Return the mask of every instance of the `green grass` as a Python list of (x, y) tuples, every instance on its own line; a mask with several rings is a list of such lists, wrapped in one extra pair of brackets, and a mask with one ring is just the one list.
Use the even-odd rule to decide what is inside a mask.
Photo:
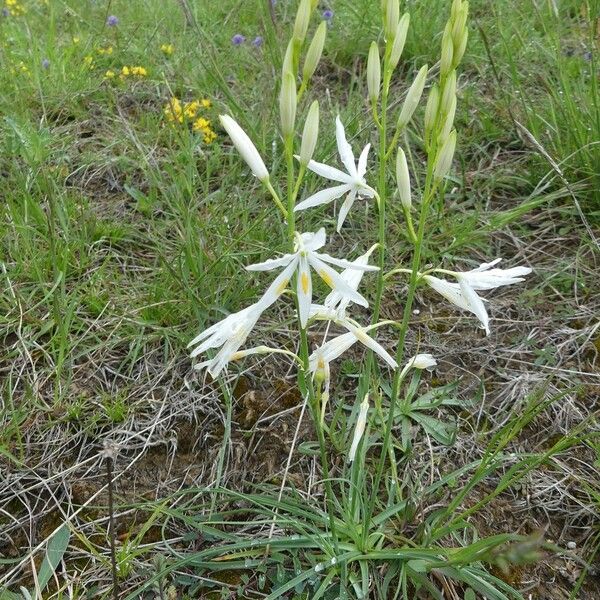
[[(223, 583), (209, 559), (229, 551), (248, 551), (248, 537), (234, 538), (221, 521), (270, 525), (274, 509), (261, 494), (248, 495), (252, 502), (233, 508), (239, 491), (224, 488), (236, 469), (227, 428), (244, 429), (232, 416), (241, 399), (227, 384), (208, 391), (200, 404), (185, 347), (201, 328), (254, 301), (264, 280), (242, 272), (244, 266), (285, 250), (285, 230), (266, 193), (247, 171), (217, 123), (217, 114), (230, 111), (251, 135), (274, 173), (285, 174), (282, 146), (276, 129), (279, 69), (297, 3), (278, 1), (273, 24), (265, 1), (167, 2), (156, 0), (106, 3), (23, 0), (25, 15), (0, 17), (0, 306), (0, 458), (16, 473), (34, 472), (38, 482), (97, 455), (102, 439), (133, 431), (132, 457), (147, 445), (171, 444), (191, 405), (212, 427), (194, 433), (218, 459), (214, 489), (181, 493), (163, 487), (157, 500), (132, 499), (124, 483), (120, 506), (138, 511), (143, 522), (163, 526), (160, 539), (147, 542), (144, 524), (120, 546), (122, 583), (132, 598), (144, 580), (193, 591), (199, 575), (216, 591), (247, 585)], [(497, 500), (534, 472), (543, 474), (556, 455), (586, 454), (599, 443), (587, 433), (597, 391), (597, 249), (588, 234), (600, 224), (600, 108), (597, 0), (555, 2), (500, 0), (490, 5), (473, 1), (469, 46), (459, 78), (459, 146), (445, 204), (432, 216), (425, 263), (440, 257), (449, 264), (470, 264), (508, 249), (537, 263), (536, 277), (516, 305), (503, 305), (509, 315), (533, 325), (508, 331), (503, 338), (536, 384), (562, 394), (581, 386), (571, 415), (556, 413), (562, 437), (546, 447), (528, 446), (527, 418), (542, 420), (554, 403), (528, 404), (525, 391), (515, 400), (526, 416), (500, 402), (499, 416), (478, 396), (489, 425), (470, 410), (439, 409), (436, 416), (458, 421), (457, 439), (474, 445), (473, 455), (440, 454), (441, 485), (425, 485), (428, 506), (442, 505), (410, 538), (424, 553), (410, 560), (426, 561), (444, 545), (468, 548), (486, 534), (479, 530)], [(381, 26), (372, 0), (336, 0), (323, 60), (310, 93), (320, 99), (322, 136), (317, 159), (336, 160), (332, 121), (339, 112), (355, 145), (377, 141), (364, 95), (366, 55)], [(324, 513), (291, 490), (283, 520), (301, 540), (276, 542), (293, 555), (292, 562), (231, 560), (224, 571), (240, 570), (251, 578), (246, 587), (269, 594), (282, 585), (306, 594), (325, 593), (330, 582), (314, 578), (314, 565), (331, 557)], [(433, 0), (407, 3), (412, 23), (401, 65), (393, 81), (393, 103), (399, 103), (419, 66), (436, 62), (448, 7)], [(104, 523), (104, 496), (98, 496), (97, 514), (84, 516), (83, 542), (69, 547), (69, 560), (82, 572), (81, 589), (106, 595), (110, 587)], [(186, 101), (209, 97), (213, 106), (204, 112), (219, 135), (210, 146), (188, 127), (168, 124), (163, 109), (173, 95)], [(419, 297), (418, 340), (447, 349), (450, 363), (464, 351), (445, 337), (462, 315), (429, 311), (430, 296)], [(335, 249), (356, 256), (376, 240), (377, 212), (355, 209)], [(390, 263), (405, 264), (411, 256), (399, 203), (392, 202), (389, 215)], [(598, 515), (598, 486), (573, 467), (577, 498)], [(50, 521), (68, 513), (68, 476), (41, 511)], [(42, 528), (33, 539), (20, 539), (17, 556), (4, 551), (6, 573), (52, 532)], [(192, 543), (196, 531), (218, 547), (172, 561), (181, 550), (171, 539)], [(419, 126), (410, 126), (406, 135), (416, 149), (411, 162), (417, 182), (425, 178)], [(397, 507), (398, 545), (417, 520), (415, 507)], [(105, 71), (138, 65), (147, 68), (147, 78), (105, 79)], [(403, 286), (398, 283), (382, 316), (397, 319), (402, 308)], [(405, 473), (407, 490), (432, 474), (419, 462)], [(335, 225), (330, 211), (303, 216), (303, 227)], [(349, 393), (339, 413), (350, 419), (340, 433), (342, 449), (355, 415)], [(383, 572), (374, 584), (381, 599), (400, 593)], [(282, 373), (267, 369), (263, 379), (249, 381), (260, 393)], [(314, 448), (308, 442), (298, 472), (307, 473)], [(598, 546), (590, 536), (580, 561), (590, 560)], [(28, 519), (25, 504), (11, 505), (16, 519)], [(319, 188), (317, 176), (308, 177), (305, 197)], [(480, 494), (470, 507), (461, 503), (475, 487)], [(559, 530), (571, 506), (567, 503), (555, 520)], [(115, 29), (105, 25), (109, 12), (120, 19)], [(247, 42), (236, 48), (229, 41), (238, 32)], [(343, 522), (348, 500), (341, 497), (338, 516)], [(172, 57), (160, 51), (163, 42), (175, 45)], [(30, 577), (10, 581), (14, 592), (18, 581), (32, 589)], [(262, 49), (249, 44), (257, 34), (265, 38)], [(411, 577), (418, 577), (423, 563), (411, 563)], [(507, 466), (503, 462), (515, 451), (522, 459)], [(515, 357), (498, 353), (502, 369)], [(430, 452), (418, 429), (419, 451)], [(271, 336), (281, 335), (272, 322), (265, 328)], [(85, 571), (93, 555), (101, 566)], [(464, 373), (450, 370), (446, 384)], [(188, 579), (172, 574), (186, 566)], [(241, 437), (254, 440), (252, 426)], [(262, 533), (261, 551), (271, 543)], [(568, 327), (568, 340), (556, 336)], [(87, 586), (99, 573), (97, 588)]]

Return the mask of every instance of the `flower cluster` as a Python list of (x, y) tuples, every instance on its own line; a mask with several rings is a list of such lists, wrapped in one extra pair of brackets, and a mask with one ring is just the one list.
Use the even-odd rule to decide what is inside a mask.
[(26, 12), (24, 6), (17, 0), (5, 0), (4, 5), (3, 11), (4, 16), (22, 16)]
[(218, 137), (212, 128), (210, 120), (199, 113), (203, 110), (207, 110), (211, 108), (212, 104), (210, 100), (206, 98), (198, 99), (183, 103), (176, 97), (172, 97), (164, 107), (163, 112), (167, 121), (172, 124), (191, 124), (192, 130), (203, 135), (203, 143), (210, 144)]
[(164, 43), (160, 45), (160, 49), (162, 53), (166, 56), (171, 56), (174, 52), (174, 45), (169, 43)]
[(118, 76), (121, 81), (125, 81), (127, 79), (142, 79), (148, 76), (148, 72), (146, 68), (142, 66), (123, 66), (120, 71), (115, 71), (110, 69), (105, 72), (105, 79), (114, 79)]

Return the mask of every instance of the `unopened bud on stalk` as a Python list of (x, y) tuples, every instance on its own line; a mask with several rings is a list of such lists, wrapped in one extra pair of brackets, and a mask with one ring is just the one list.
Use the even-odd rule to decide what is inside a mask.
[(396, 174), (397, 182), (401, 204), (405, 209), (410, 210), (412, 202), (411, 201), (411, 192), (410, 177), (406, 157), (404, 151), (399, 146), (396, 163)]
[(360, 409), (356, 424), (352, 442), (348, 457), (349, 462), (353, 462), (361, 439), (364, 433), (366, 427), (369, 404), (369, 398), (367, 393), (364, 398), (360, 406)]
[(384, 31), (386, 40), (393, 40), (396, 33), (399, 20), (399, 0), (387, 0), (385, 7), (384, 18)]
[(447, 175), (451, 167), (456, 145), (456, 141), (457, 137), (456, 130), (453, 130), (449, 135), (437, 155), (434, 170), (434, 178), (439, 181)]
[(310, 20), (312, 9), (312, 5), (311, 0), (301, 0), (296, 16), (293, 32), (293, 38), (299, 42), (303, 42), (306, 36)]
[(444, 86), (441, 99), (441, 103), (440, 107), (443, 114), (447, 114), (449, 112), (453, 98), (455, 98), (456, 94), (457, 78), (455, 70), (452, 70), (448, 76)]
[(451, 10), (450, 15), (451, 20), (455, 20), (457, 17), (459, 12), (463, 5), (463, 4), (462, 0), (453, 0), (453, 2), (451, 6)]
[(466, 26), (466, 22), (468, 17), (468, 5), (466, 2), (460, 9), (456, 18), (453, 22), (452, 29), (452, 35), (453, 41), (456, 46), (462, 35), (462, 33)]
[(368, 57), (367, 68), (367, 83), (369, 98), (372, 103), (375, 104), (379, 98), (381, 81), (381, 72), (379, 51), (377, 43), (374, 40), (371, 44)]
[(449, 22), (446, 26), (442, 39), (441, 49), (440, 72), (442, 76), (446, 75), (451, 70), (453, 61), (454, 45)]
[(468, 29), (464, 28), (462, 35), (458, 43), (454, 45), (453, 64), (453, 68), (456, 68), (462, 59), (464, 55), (466, 49), (468, 38)]
[(391, 69), (395, 69), (399, 61), (403, 51), (407, 35), (407, 33), (410, 21), (410, 17), (409, 13), (405, 13), (399, 21), (397, 27), (390, 55), (389, 61)]
[(297, 103), (296, 84), (294, 76), (290, 72), (284, 73), (280, 95), (280, 113), (282, 132), (284, 137), (292, 136), (294, 129)]
[(302, 74), (304, 81), (308, 82), (313, 75), (320, 61), (325, 41), (327, 29), (326, 21), (322, 21), (318, 27), (307, 51)]
[(284, 57), (282, 68), (282, 77), (286, 73), (295, 73), (294, 66), (294, 41), (293, 39), (289, 41)]
[(437, 85), (434, 85), (430, 90), (426, 107), (424, 119), (424, 123), (426, 134), (427, 135), (431, 132), (435, 124), (439, 106), (439, 89)]
[(398, 121), (398, 128), (404, 128), (411, 119), (414, 112), (419, 102), (423, 92), (427, 74), (428, 72), (428, 66), (424, 65), (420, 70), (414, 80), (407, 94)]
[(310, 108), (305, 123), (302, 138), (300, 154), (300, 163), (305, 166), (309, 163), (313, 156), (317, 141), (319, 129), (319, 103), (315, 99)]
[(264, 183), (269, 180), (269, 174), (265, 165), (261, 157), (256, 148), (248, 136), (232, 117), (225, 115), (220, 115), (219, 119), (223, 127), (230, 137), (234, 145), (255, 176)]
[(443, 126), (439, 136), (438, 142), (441, 146), (444, 143), (453, 127), (456, 109), (457, 103), (456, 95), (451, 102), (448, 112), (445, 117)]

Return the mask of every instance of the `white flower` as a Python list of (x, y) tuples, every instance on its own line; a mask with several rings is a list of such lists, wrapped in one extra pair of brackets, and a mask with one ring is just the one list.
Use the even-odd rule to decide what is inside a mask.
[(355, 428), (352, 442), (348, 457), (349, 462), (353, 461), (355, 457), (357, 449), (366, 427), (369, 404), (369, 398), (367, 393), (364, 398), (360, 406), (360, 409)]
[(444, 271), (457, 279), (459, 283), (453, 283), (427, 274), (422, 278), (435, 290), (453, 304), (474, 314), (478, 318), (486, 332), (486, 336), (490, 334), (489, 323), (489, 318), (482, 298), (477, 294), (476, 290), (487, 290), (524, 281), (523, 276), (530, 274), (532, 269), (525, 267), (516, 267), (509, 269), (491, 268), (502, 259), (497, 259), (490, 263), (483, 263), (478, 268), (465, 272), (458, 272)]
[[(311, 316), (316, 316), (319, 318), (326, 318), (331, 320), (342, 319), (345, 317), (345, 312), (347, 307), (352, 300), (337, 290), (333, 290), (326, 298), (322, 306), (318, 305), (311, 305)], [(357, 291), (365, 271), (355, 268), (367, 266), (370, 257), (373, 252), (379, 245), (375, 243), (367, 252), (356, 259), (351, 263), (356, 266), (352, 268), (346, 268), (340, 275), (350, 288)], [(330, 315), (334, 315), (332, 319)]]
[(259, 301), (236, 313), (231, 314), (221, 321), (211, 326), (200, 334), (189, 343), (187, 347), (197, 346), (191, 353), (192, 359), (211, 348), (221, 348), (213, 359), (195, 365), (195, 369), (201, 369), (206, 367), (213, 378), (217, 377), (230, 361), (240, 357), (235, 355), (244, 343), (266, 307), (264, 302)]
[(409, 370), (413, 368), (421, 370), (427, 369), (431, 369), (437, 365), (436, 359), (430, 354), (418, 354), (409, 360), (403, 368), (400, 377), (403, 378)]
[(347, 196), (340, 209), (338, 217), (337, 229), (338, 233), (357, 196), (361, 197), (372, 198), (376, 196), (375, 190), (366, 184), (365, 178), (368, 154), (370, 149), (370, 143), (363, 149), (357, 164), (351, 147), (346, 138), (344, 128), (338, 115), (336, 119), (336, 135), (338, 150), (341, 160), (347, 172), (342, 171), (336, 168), (311, 160), (308, 164), (308, 169), (326, 178), (341, 184), (321, 191), (301, 202), (293, 209), (297, 211), (329, 203), (347, 193)]
[(321, 362), (330, 363), (335, 360), (340, 356), (358, 341), (377, 354), (394, 370), (399, 366), (392, 356), (381, 345), (368, 335), (368, 332), (386, 323), (384, 322), (365, 327), (361, 327), (352, 323), (348, 320), (345, 320), (341, 323), (349, 330), (347, 333), (340, 335), (325, 343), (309, 356), (309, 371), (314, 373)]
[(346, 260), (338, 259), (316, 251), (325, 245), (326, 239), (325, 229), (321, 228), (317, 233), (310, 233), (296, 234), (295, 250), (293, 254), (287, 254), (277, 259), (273, 259), (246, 267), (249, 271), (267, 271), (283, 267), (285, 268), (267, 291), (262, 301), (268, 304), (272, 299), (276, 299), (285, 289), (294, 272), (297, 271), (297, 292), (300, 322), (302, 327), (306, 327), (310, 312), (312, 297), (312, 281), (310, 268), (314, 269), (327, 285), (352, 301), (363, 306), (368, 306), (367, 300), (348, 284), (329, 264), (341, 267), (363, 271), (377, 271), (378, 267), (366, 265), (358, 265)]
[(233, 118), (227, 115), (220, 115), (219, 118), (222, 125), (232, 140), (236, 148), (250, 168), (255, 176), (260, 180), (264, 182), (269, 179), (269, 173), (258, 151), (248, 136)]

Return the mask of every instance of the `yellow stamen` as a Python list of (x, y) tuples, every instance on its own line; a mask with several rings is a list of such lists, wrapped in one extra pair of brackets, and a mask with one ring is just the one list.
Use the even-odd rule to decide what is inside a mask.
[(331, 277), (328, 273), (323, 270), (322, 270), (318, 272), (320, 276), (323, 280), (329, 287), (333, 288), (333, 282)]

